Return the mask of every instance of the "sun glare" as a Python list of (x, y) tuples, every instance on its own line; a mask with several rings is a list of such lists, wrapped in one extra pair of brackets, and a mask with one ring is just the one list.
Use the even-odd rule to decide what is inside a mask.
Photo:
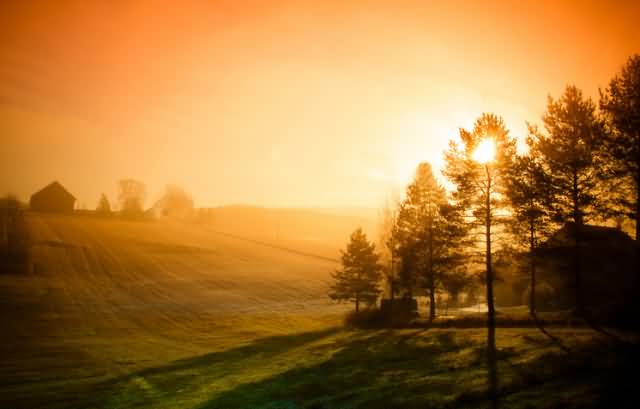
[(473, 159), (481, 164), (485, 164), (494, 160), (496, 152), (495, 142), (491, 138), (486, 138), (480, 142), (473, 154)]

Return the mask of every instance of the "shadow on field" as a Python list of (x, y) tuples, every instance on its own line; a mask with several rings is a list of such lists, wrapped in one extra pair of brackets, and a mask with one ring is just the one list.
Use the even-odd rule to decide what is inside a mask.
[[(418, 329), (414, 331), (350, 331), (332, 329), (300, 334), (259, 339), (249, 345), (175, 362), (165, 366), (144, 370), (103, 384), (95, 396), (107, 396), (106, 407), (189, 407), (201, 409), (259, 408), (263, 409), (398, 408), (477, 408), (486, 406), (486, 358), (483, 338), (471, 336), (469, 332)], [(500, 394), (501, 407), (518, 408), (562, 408), (635, 407), (633, 381), (630, 371), (638, 369), (638, 352), (619, 349), (591, 341), (567, 354), (551, 346), (546, 339), (516, 336), (512, 346), (504, 346), (499, 352)]]
[(329, 359), (313, 366), (300, 366), (260, 382), (241, 385), (197, 407), (201, 409), (226, 408), (360, 408), (401, 408), (424, 407), (429, 402), (444, 402), (460, 388), (452, 380), (450, 372), (456, 368), (449, 368), (441, 359), (442, 355), (469, 348), (470, 372), (482, 372), (481, 355), (471, 341), (465, 341), (451, 333), (440, 333), (427, 342), (413, 342), (419, 334), (425, 332), (421, 330), (397, 337), (388, 331), (381, 331), (369, 336), (356, 336), (346, 339)]
[[(348, 339), (329, 360), (307, 367), (301, 366), (262, 381), (240, 385), (200, 405), (198, 409), (260, 408), (265, 409), (306, 409), (360, 408), (364, 409), (411, 408), (486, 408), (486, 358), (484, 344), (471, 341), (452, 332), (433, 333), (428, 344), (418, 338), (429, 331), (422, 330), (397, 337), (387, 331), (371, 336)], [(593, 345), (569, 357), (563, 352), (545, 352), (532, 359), (520, 361), (522, 351), (517, 348), (504, 348), (499, 351), (500, 369), (500, 392), (501, 408), (599, 408), (604, 407), (637, 408), (633, 383), (634, 375), (639, 360), (637, 352), (605, 349)], [(536, 342), (521, 348), (530, 352), (545, 348)]]
[[(110, 380), (99, 385), (91, 392), (95, 399), (91, 404), (101, 407), (126, 407), (149, 406), (151, 402), (180, 393), (188, 393), (196, 391), (204, 382), (215, 383), (223, 378), (229, 377), (231, 382), (242, 382), (236, 375), (251, 371), (259, 363), (268, 362), (276, 357), (289, 351), (330, 336), (339, 332), (340, 328), (330, 328), (325, 330), (289, 335), (266, 337), (240, 347), (175, 361), (167, 365), (145, 369), (126, 376)], [(100, 396), (109, 396), (108, 401), (101, 400)]]

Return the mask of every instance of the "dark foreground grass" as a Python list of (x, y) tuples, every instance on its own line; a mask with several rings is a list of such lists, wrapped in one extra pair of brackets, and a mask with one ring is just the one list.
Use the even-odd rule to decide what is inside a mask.
[[(486, 407), (484, 329), (457, 329), (353, 331), (329, 329), (295, 335), (264, 338), (242, 347), (195, 357), (108, 380), (92, 387), (86, 394), (93, 397), (86, 405), (104, 408), (132, 408), (136, 407), (213, 409), (252, 408), (274, 409), (278, 408), (419, 408)], [(636, 407), (633, 374), (639, 364), (637, 351), (611, 343), (589, 329), (556, 330), (556, 335), (562, 338), (570, 351), (560, 350), (545, 336), (533, 329), (504, 329), (499, 332), (500, 406), (514, 408), (563, 408)]]

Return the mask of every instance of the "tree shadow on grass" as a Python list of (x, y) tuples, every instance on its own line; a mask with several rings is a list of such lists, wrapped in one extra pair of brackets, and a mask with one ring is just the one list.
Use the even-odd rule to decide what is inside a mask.
[[(268, 363), (279, 355), (313, 342), (332, 336), (341, 330), (340, 328), (330, 328), (324, 330), (314, 331), (290, 335), (274, 336), (262, 338), (240, 347), (179, 360), (170, 363), (166, 365), (141, 370), (128, 375), (109, 380), (96, 386), (92, 392), (96, 399), (93, 403), (96, 407), (125, 407), (152, 406), (154, 402), (173, 396), (194, 392), (205, 383), (214, 383), (218, 380), (251, 369), (252, 365)], [(110, 397), (107, 401), (98, 401), (104, 396)]]
[[(346, 339), (338, 345), (335, 353), (328, 359), (311, 366), (300, 366), (265, 380), (241, 385), (220, 394), (200, 405), (197, 409), (232, 408), (290, 409), (299, 408), (411, 408), (442, 407), (453, 400), (460, 390), (452, 363), (442, 359), (447, 354), (469, 349), (471, 362), (467, 373), (463, 378), (471, 384), (485, 371), (481, 363), (476, 365), (475, 344), (452, 332), (438, 332), (427, 338), (419, 337), (425, 330), (397, 335), (392, 331), (378, 331), (371, 335), (356, 336)], [(482, 381), (476, 387), (484, 388)]]
[[(486, 407), (486, 350), (483, 343), (471, 341), (453, 331), (432, 331), (424, 338), (422, 333), (395, 334), (386, 331), (370, 336), (345, 340), (338, 351), (329, 359), (314, 365), (298, 367), (261, 381), (243, 384), (215, 396), (207, 402), (200, 405), (197, 409), (238, 408), (283, 409), (428, 408), (467, 408)], [(500, 398), (502, 407), (529, 408), (589, 407), (631, 407), (633, 392), (628, 386), (634, 377), (628, 377), (626, 371), (637, 366), (637, 355), (628, 351), (612, 350), (600, 344), (587, 345), (568, 360), (566, 353), (549, 351), (547, 346), (528, 342), (520, 348), (505, 348), (499, 351), (500, 369)], [(523, 352), (542, 351), (520, 362)]]
[[(245, 346), (174, 362), (165, 366), (147, 369), (104, 383), (95, 395), (110, 398), (99, 407), (185, 407), (201, 409), (229, 409), (240, 408), (263, 409), (349, 409), (486, 407), (486, 353), (484, 342), (454, 330), (379, 331), (350, 331), (331, 329), (292, 335), (263, 338)], [(548, 343), (533, 342), (522, 337), (524, 344), (502, 349), (499, 354), (500, 366), (500, 398), (502, 407), (598, 407), (609, 402), (616, 402), (618, 408), (631, 395), (617, 387), (625, 377), (621, 371), (636, 367), (637, 358), (620, 367), (620, 361), (627, 359), (617, 351), (603, 350), (601, 345), (591, 345), (572, 354), (569, 361), (566, 354), (549, 352)], [(541, 353), (526, 355), (537, 350)]]

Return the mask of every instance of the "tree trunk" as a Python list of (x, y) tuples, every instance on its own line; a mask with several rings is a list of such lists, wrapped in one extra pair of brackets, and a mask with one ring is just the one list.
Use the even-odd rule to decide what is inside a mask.
[(529, 311), (531, 316), (536, 318), (536, 301), (535, 297), (536, 293), (536, 276), (535, 249), (535, 232), (534, 223), (531, 219), (530, 224), (530, 275), (531, 273), (530, 282), (530, 288)]
[(432, 280), (429, 291), (430, 305), (429, 317), (429, 321), (431, 322), (435, 319), (436, 315), (436, 308), (435, 291), (434, 286)]
[(487, 351), (488, 377), (489, 389), (488, 393), (492, 408), (498, 408), (497, 398), (498, 383), (497, 374), (496, 349), (495, 334), (495, 311), (493, 293), (493, 275), (491, 257), (491, 211), (490, 207), (491, 201), (491, 177), (488, 165), (485, 166), (487, 176), (486, 207), (486, 218), (485, 222), (486, 228), (486, 287), (487, 309)]
[(636, 241), (640, 241), (640, 186), (637, 185), (636, 188), (636, 204), (635, 225), (635, 237)]
[(395, 288), (394, 261), (393, 256), (392, 254), (391, 261), (390, 272), (391, 276), (390, 285), (390, 291), (389, 314), (389, 321), (392, 326), (393, 326), (394, 318), (393, 308), (395, 295)]
[(576, 306), (576, 313), (578, 317), (584, 318), (585, 311), (582, 293), (581, 261), (581, 256), (580, 252), (581, 244), (581, 226), (576, 224), (574, 227), (574, 240), (573, 257), (574, 279), (575, 290)]
[(436, 311), (435, 288), (435, 280), (433, 268), (433, 229), (430, 224), (429, 231), (429, 290), (430, 304), (429, 317), (429, 321), (432, 322), (436, 317)]
[(575, 289), (575, 304), (576, 312), (579, 317), (584, 317), (584, 306), (582, 292), (580, 242), (581, 230), (583, 219), (580, 210), (578, 186), (578, 178), (577, 171), (573, 171), (573, 178), (572, 194), (573, 206), (573, 230), (574, 239), (573, 258), (574, 281)]
[(640, 173), (639, 173), (636, 180), (636, 261), (635, 259), (636, 267), (636, 274), (634, 284), (634, 289), (636, 294), (640, 293), (640, 246), (637, 245), (640, 243)]

